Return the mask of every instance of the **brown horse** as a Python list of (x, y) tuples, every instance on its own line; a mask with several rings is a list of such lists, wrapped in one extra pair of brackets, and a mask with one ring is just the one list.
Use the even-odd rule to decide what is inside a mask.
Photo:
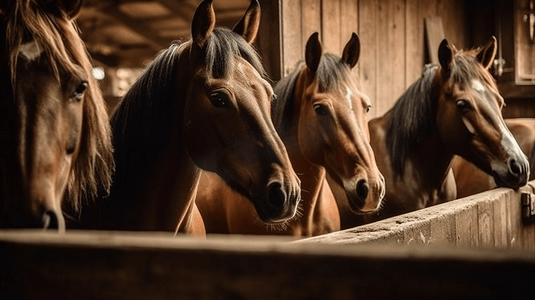
[[(492, 177), (461, 157), (457, 156), (454, 161), (452, 167), (455, 178), (457, 189), (457, 197), (461, 198), (498, 187)], [(530, 175), (529, 180), (535, 179), (535, 119), (529, 118), (519, 118), (517, 119), (505, 119), (505, 123), (522, 150), (528, 157), (530, 164)]]
[(253, 205), (243, 197), (235, 193), (214, 175), (203, 172), (198, 195), (196, 200), (204, 220), (208, 233), (271, 234), (288, 234), (296, 236), (309, 236), (331, 232), (340, 229), (340, 223), (337, 205), (326, 178), (326, 172), (343, 187), (351, 208), (358, 212), (373, 212), (379, 207), (384, 191), (384, 179), (378, 170), (369, 141), (366, 114), (370, 106), (370, 100), (358, 88), (357, 82), (351, 71), (358, 61), (360, 50), (360, 41), (355, 33), (345, 47), (341, 58), (333, 54), (322, 54), (322, 48), (318, 38), (318, 33), (313, 33), (306, 44), (306, 63), (301, 62), (293, 72), (276, 84), (274, 88), (277, 98), (272, 105), (272, 118), (289, 154), (292, 164), (302, 183), (302, 205), (300, 209), (300, 218), (286, 222), (283, 226), (270, 226), (262, 223), (254, 211)]
[(192, 20), (192, 39), (182, 44), (175, 44), (163, 52), (150, 64), (145, 72), (124, 97), (112, 118), (115, 152), (116, 171), (110, 196), (81, 219), (84, 227), (120, 230), (146, 230), (173, 231), (204, 235), (204, 227), (194, 201), (201, 169), (218, 173), (228, 184), (254, 202), (258, 213), (270, 222), (280, 222), (294, 217), (300, 198), (299, 180), (292, 169), (286, 150), (275, 130), (269, 114), (273, 92), (257, 54), (251, 45), (257, 33), (260, 19), (260, 8), (258, 2), (253, 0), (241, 21), (232, 30), (214, 27), (216, 20), (211, 1), (203, 1), (198, 7)]
[(113, 165), (109, 120), (104, 102), (97, 84), (91, 74), (92, 67), (83, 42), (80, 38), (72, 20), (79, 12), (82, 1), (48, 1), (13, 0), (0, 2), (1, 31), (0, 46), (0, 96), (0, 220), (0, 227), (17, 228), (57, 228), (60, 232), (65, 230), (64, 208), (71, 213), (77, 213), (82, 200), (92, 198), (101, 192), (108, 193)]
[(383, 209), (371, 219), (359, 220), (353, 217), (343, 218), (345, 227), (396, 215), (455, 199), (456, 195), (455, 181), (451, 168), (452, 161), (455, 154), (463, 157), (494, 177), (497, 185), (517, 188), (525, 185), (529, 176), (529, 162), (507, 128), (500, 112), (505, 102), (498, 92), (497, 86), (488, 69), (492, 63), (496, 52), (496, 41), (493, 37), (490, 42), (481, 48), (468, 51), (457, 51), (454, 46), (443, 40), (438, 50), (440, 66), (428, 66), (420, 79), (408, 88), (391, 110), (381, 117), (369, 122), (372, 147), (378, 159), (378, 165), (386, 180), (387, 190)]

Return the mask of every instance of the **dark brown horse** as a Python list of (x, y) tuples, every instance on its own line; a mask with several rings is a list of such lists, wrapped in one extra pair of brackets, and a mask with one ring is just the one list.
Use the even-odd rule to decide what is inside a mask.
[(216, 20), (211, 1), (203, 1), (198, 7), (192, 21), (192, 39), (182, 44), (174, 44), (158, 56), (125, 96), (112, 118), (115, 152), (116, 171), (110, 196), (82, 218), (86, 227), (106, 229), (173, 231), (204, 235), (204, 226), (194, 201), (201, 169), (217, 173), (228, 184), (253, 202), (259, 214), (271, 222), (280, 222), (294, 217), (300, 197), (299, 181), (292, 168), (285, 148), (275, 130), (269, 114), (273, 93), (258, 55), (250, 44), (256, 36), (260, 19), (260, 8), (258, 2), (254, 0), (239, 23), (231, 30), (224, 28), (214, 28)]
[[(498, 187), (492, 176), (484, 172), (466, 160), (457, 156), (454, 161), (452, 167), (455, 178), (457, 190), (457, 197), (461, 198)], [(505, 119), (505, 123), (522, 150), (528, 157), (530, 164), (530, 175), (529, 180), (535, 179), (535, 119), (531, 118), (519, 118), (517, 119)]]
[(337, 205), (326, 178), (327, 173), (342, 187), (352, 209), (359, 213), (372, 212), (378, 208), (384, 193), (384, 179), (378, 170), (369, 141), (366, 114), (370, 106), (369, 98), (359, 90), (357, 81), (351, 71), (358, 61), (360, 50), (360, 41), (354, 33), (344, 49), (342, 57), (329, 53), (322, 55), (322, 48), (316, 32), (308, 40), (305, 53), (306, 63), (300, 63), (292, 73), (278, 82), (274, 88), (277, 98), (272, 105), (272, 118), (289, 154), (292, 164), (302, 183), (302, 203), (300, 211), (300, 218), (288, 221), (284, 226), (270, 226), (263, 223), (255, 213), (253, 205), (243, 197), (229, 189), (222, 181), (212, 174), (203, 174), (198, 195), (196, 200), (204, 220), (208, 233), (269, 234), (287, 234), (295, 236), (309, 236), (331, 232), (340, 229), (340, 223)]
[[(371, 219), (363, 220), (366, 222), (408, 212), (451, 200), (456, 198), (455, 182), (451, 168), (454, 155), (458, 155), (473, 163), (492, 176), (498, 185), (516, 188), (525, 185), (529, 176), (529, 164), (527, 159), (506, 126), (501, 113), (504, 102), (498, 91), (497, 85), (488, 70), (493, 61), (496, 51), (496, 41), (494, 37), (482, 48), (469, 51), (458, 51), (444, 39), (438, 49), (440, 66), (428, 66), (420, 79), (408, 88), (391, 110), (381, 117), (370, 121), (371, 142), (378, 161), (378, 165), (386, 180), (387, 190), (383, 209)], [(355, 225), (363, 221), (345, 217), (344, 227)]]
[(100, 192), (108, 193), (113, 166), (109, 122), (104, 102), (97, 84), (91, 74), (92, 67), (84, 45), (77, 32), (72, 20), (80, 10), (83, 1), (42, 1), (18, 0), (14, 1), (2, 1), (0, 5), (0, 65), (0, 210), (0, 227), (24, 228), (28, 227), (65, 229), (62, 207), (76, 213), (83, 199), (95, 197)]

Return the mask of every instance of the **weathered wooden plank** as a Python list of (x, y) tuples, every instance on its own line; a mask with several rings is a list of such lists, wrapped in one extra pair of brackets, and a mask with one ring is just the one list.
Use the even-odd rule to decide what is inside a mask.
[(535, 271), (535, 254), (506, 251), (490, 251), (439, 246), (418, 247), (377, 245), (369, 246), (334, 246), (305, 243), (288, 243), (278, 240), (252, 239), (216, 239), (204, 241), (149, 233), (69, 232), (63, 235), (34, 232), (0, 232), (0, 250), (3, 254), (0, 260), (0, 287), (3, 298), (10, 299), (242, 299), (350, 299), (431, 298), (519, 298), (526, 294), (525, 287), (532, 283), (532, 275)]
[[(341, 52), (350, 39), (353, 32), (358, 34), (358, 0), (341, 0), (340, 21), (341, 28), (340, 29), (340, 46)], [(352, 69), (352, 73), (355, 78), (359, 78), (360, 64), (358, 64)], [(341, 56), (342, 52), (339, 53)]]
[(340, 9), (340, 42), (339, 49), (342, 50), (345, 46), (351, 37), (352, 33), (359, 33), (358, 22), (358, 0), (341, 0)]
[(520, 200), (516, 201), (514, 199), (507, 202), (507, 209), (508, 213), (507, 224), (507, 228), (505, 229), (507, 233), (509, 243), (509, 247), (516, 249), (523, 249), (523, 241), (522, 243), (523, 236), (522, 232), (523, 228), (521, 212), (521, 205)]
[(361, 53), (359, 63), (359, 75), (362, 86), (362, 91), (368, 95), (372, 103), (372, 107), (368, 115), (369, 119), (382, 115), (385, 111), (380, 110), (377, 97), (377, 72), (376, 68), (377, 62), (377, 49), (378, 45), (377, 40), (377, 34), (375, 24), (376, 23), (377, 1), (369, 1), (359, 1), (358, 14), (359, 29), (358, 33), (361, 41)]
[(456, 245), (464, 247), (476, 247), (479, 245), (478, 230), (478, 223), (474, 221), (477, 220), (477, 206), (468, 206), (463, 209), (456, 212), (455, 217)]
[(280, 17), (281, 11), (280, 1), (264, 0), (260, 0), (261, 12), (261, 21), (257, 38), (255, 44), (260, 55), (265, 69), (274, 81), (279, 81), (283, 73), (283, 68), (282, 64), (283, 60), (282, 54), (283, 41), (282, 36), (281, 21)]
[[(533, 188), (529, 185), (516, 191), (511, 189), (501, 188), (446, 203), (373, 223), (353, 228), (348, 231), (342, 231), (307, 239), (312, 242), (332, 244), (351, 244), (376, 243), (380, 240), (395, 243), (448, 244), (466, 247), (483, 247), (487, 248), (500, 247), (508, 247), (527, 250), (535, 250), (534, 229), (533, 222), (529, 225), (522, 222), (519, 205), (521, 192), (533, 192)], [(528, 242), (521, 241), (527, 237)], [(503, 214), (511, 214), (510, 218)]]
[(421, 77), (424, 64), (424, 43), (423, 39), (424, 35), (423, 23), (423, 19), (420, 14), (420, 1), (406, 1), (405, 6), (405, 32), (406, 30), (405, 39), (406, 43), (405, 44), (405, 86), (407, 87)]
[(304, 45), (301, 45), (302, 36), (301, 17), (301, 0), (277, 0), (281, 2), (282, 38), (283, 45), (282, 49), (283, 63), (282, 61), (283, 69), (283, 76), (287, 75), (294, 69), (297, 62), (300, 61), (303, 56), (303, 49)]
[[(302, 34), (301, 41), (301, 58), (303, 61), (307, 41), (312, 33), (317, 32), (321, 32), (321, 17), (322, 13), (320, 0), (304, 0), (301, 5), (303, 6), (301, 11), (302, 15), (302, 26), (301, 30)], [(320, 42), (321, 40), (321, 34), (320, 36)]]
[(446, 38), (443, 28), (442, 22), (442, 18), (438, 16), (433, 17), (426, 17), (425, 20), (426, 35), (428, 54), (430, 58), (430, 62), (433, 64), (439, 64), (438, 53), (438, 48), (443, 39)]
[(405, 61), (406, 43), (405, 37), (407, 33), (405, 26), (405, 0), (395, 0), (390, 2), (389, 8), (389, 14), (390, 16), (388, 21), (389, 29), (391, 32), (389, 46), (392, 52), (392, 57), (395, 58), (391, 61), (392, 65), (392, 80), (390, 86), (392, 90), (390, 99), (388, 103), (389, 107), (393, 106), (394, 102), (403, 94), (407, 87), (405, 84), (405, 74), (404, 70), (408, 68)]
[(321, 21), (322, 33), (322, 39), (324, 50), (324, 52), (328, 52), (337, 54), (341, 53), (340, 45), (341, 43), (341, 38), (340, 34), (342, 25), (340, 22), (341, 9), (340, 0), (335, 1), (321, 1), (321, 8), (322, 16)]
[(478, 217), (477, 219), (479, 231), (479, 246), (484, 247), (494, 247), (494, 231), (493, 218), (494, 214), (493, 207), (491, 202), (486, 200), (479, 201), (477, 205)]
[(394, 96), (392, 86), (394, 70), (393, 59), (396, 55), (396, 49), (392, 49), (391, 41), (393, 41), (393, 33), (391, 29), (392, 24), (390, 21), (392, 17), (390, 6), (393, 4), (389, 1), (379, 1), (377, 5), (377, 18), (375, 26), (376, 26), (377, 42), (377, 62), (376, 66), (377, 78), (376, 84), (377, 106), (378, 111), (383, 113), (390, 109), (397, 99)]
[[(508, 247), (508, 242), (507, 231), (503, 229), (507, 227), (507, 213), (508, 215), (507, 203), (512, 199), (505, 199), (502, 201), (495, 201), (492, 203), (493, 207), (493, 226), (494, 226), (493, 230), (494, 234), (493, 238), (494, 242), (494, 247), (499, 248), (504, 248)], [(504, 197), (510, 197), (508, 194)]]

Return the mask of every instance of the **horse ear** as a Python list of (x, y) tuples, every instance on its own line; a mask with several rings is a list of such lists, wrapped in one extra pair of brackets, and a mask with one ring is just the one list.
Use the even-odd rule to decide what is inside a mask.
[(438, 54), (439, 61), (441, 66), (443, 70), (443, 72), (449, 72), (451, 63), (453, 58), (453, 50), (446, 39), (445, 40), (444, 38), (439, 47)]
[(312, 73), (316, 72), (320, 62), (322, 54), (322, 48), (321, 44), (319, 40), (319, 33), (315, 31), (309, 38), (306, 45), (305, 60), (306, 64), (308, 68)]
[(216, 20), (215, 15), (212, 4), (212, 0), (205, 0), (200, 3), (195, 12), (192, 22), (192, 38), (194, 42), (198, 47), (203, 48), (203, 47), (210, 36), (215, 26)]
[(79, 13), (81, 9), (83, 4), (83, 0), (46, 0), (44, 1), (50, 8), (54, 9), (58, 9), (61, 11), (65, 12), (67, 16), (71, 19), (74, 19)]
[(360, 54), (360, 40), (357, 34), (353, 32), (351, 38), (344, 48), (342, 57), (342, 61), (346, 62), (350, 67), (351, 68), (352, 68), (357, 64)]
[(234, 26), (233, 31), (240, 35), (249, 43), (253, 42), (257, 35), (260, 23), (261, 15), (261, 11), (259, 3), (257, 0), (252, 0), (245, 14), (241, 20)]
[(497, 50), (497, 41), (496, 39), (493, 35), (487, 44), (480, 49), (478, 55), (477, 53), (477, 58), (480, 63), (487, 69), (491, 66), (494, 60)]

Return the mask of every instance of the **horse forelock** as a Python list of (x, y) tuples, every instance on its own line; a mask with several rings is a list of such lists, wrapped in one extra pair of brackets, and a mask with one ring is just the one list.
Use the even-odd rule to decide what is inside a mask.
[(214, 30), (207, 41), (204, 51), (205, 62), (207, 74), (213, 78), (223, 78), (229, 75), (233, 67), (235, 67), (235, 57), (240, 57), (244, 59), (265, 79), (268, 79), (267, 74), (262, 64), (260, 57), (252, 45), (248, 43), (245, 39), (233, 31), (226, 28), (217, 27)]
[(101, 191), (108, 191), (111, 184), (111, 175), (113, 168), (113, 162), (109, 122), (103, 97), (96, 81), (91, 74), (92, 66), (89, 56), (73, 22), (65, 14), (60, 17), (49, 13), (41, 8), (35, 1), (23, 0), (15, 3), (12, 10), (3, 15), (6, 27), (5, 34), (6, 49), (12, 89), (14, 89), (17, 77), (16, 70), (21, 47), (29, 42), (34, 42), (42, 51), (41, 56), (45, 56), (47, 63), (56, 79), (60, 82), (62, 73), (68, 74), (79, 73), (79, 66), (83, 69), (89, 84), (84, 97), (83, 120), (83, 126), (80, 149), (77, 158), (72, 167), (64, 198), (77, 211), (80, 206), (80, 201), (92, 198)]
[(405, 161), (412, 148), (429, 135), (433, 127), (436, 116), (434, 112), (436, 109), (433, 99), (433, 83), (438, 70), (438, 66), (427, 65), (420, 79), (413, 83), (397, 101), (391, 111), (391, 115), (387, 127), (387, 147), (392, 163), (393, 169), (396, 175), (402, 176), (404, 172)]
[(460, 51), (453, 57), (453, 61), (451, 65), (451, 74), (450, 76), (454, 83), (459, 84), (464, 86), (471, 85), (474, 81), (478, 81), (486, 84), (496, 91), (498, 90), (496, 82), (488, 70), (483, 67), (478, 61), (476, 57), (477, 53), (477, 48), (469, 51)]
[(348, 64), (344, 62), (337, 56), (330, 53), (325, 53), (322, 57), (318, 66), (315, 76), (319, 92), (328, 92), (339, 91), (345, 95), (347, 87), (355, 85), (358, 81), (354, 77)]

